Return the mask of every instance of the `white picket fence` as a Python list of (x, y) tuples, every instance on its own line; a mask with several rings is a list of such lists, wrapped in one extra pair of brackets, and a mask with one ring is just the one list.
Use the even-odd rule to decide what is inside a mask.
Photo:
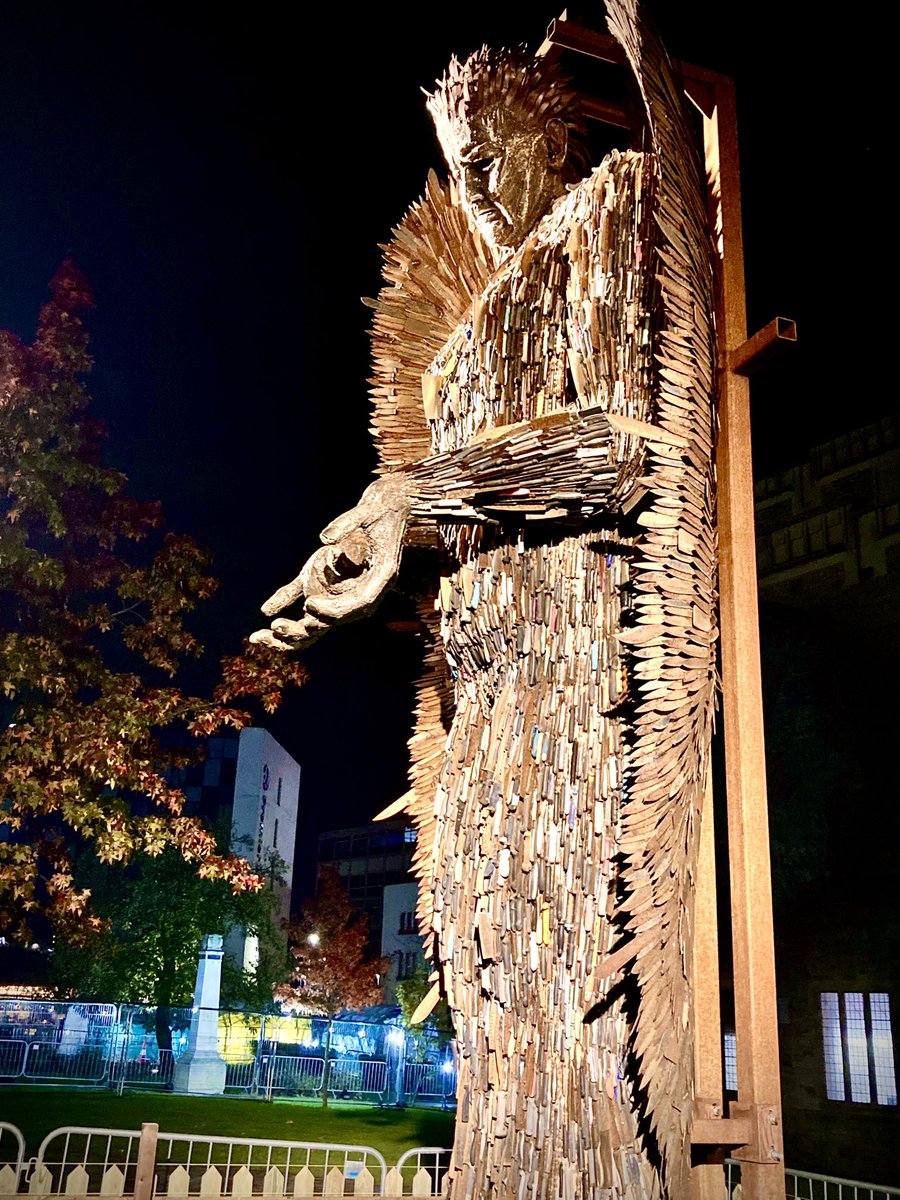
[(24, 1164), (24, 1142), (13, 1126), (0, 1125), (0, 1134), (9, 1129), (11, 1151), (0, 1155), (0, 1200), (26, 1191), (29, 1197), (132, 1197), (143, 1200), (166, 1196), (174, 1200), (265, 1197), (289, 1197), (294, 1200), (342, 1196), (391, 1198), (441, 1196), (440, 1183), (449, 1160), (449, 1151), (439, 1147), (423, 1147), (406, 1152), (392, 1168), (378, 1151), (367, 1146), (160, 1133), (155, 1125), (145, 1124), (141, 1131), (101, 1129), (76, 1126), (61, 1127), (46, 1136), (34, 1159)]

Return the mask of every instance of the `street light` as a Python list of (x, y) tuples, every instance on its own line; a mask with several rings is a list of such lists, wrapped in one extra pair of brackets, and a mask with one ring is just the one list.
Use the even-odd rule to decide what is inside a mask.
[(311, 946), (316, 947), (320, 944), (321, 939), (319, 933), (313, 932), (308, 935), (307, 941)]

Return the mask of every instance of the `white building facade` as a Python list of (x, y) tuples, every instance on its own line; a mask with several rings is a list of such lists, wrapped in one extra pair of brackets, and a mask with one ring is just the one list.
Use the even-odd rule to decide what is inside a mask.
[[(243, 856), (262, 873), (278, 862), (278, 877), (269, 883), (279, 903), (272, 917), (276, 925), (289, 919), (299, 798), (300, 766), (266, 730), (259, 728), (244, 728), (240, 733), (237, 758), (232, 817), (231, 840), (232, 851)], [(237, 929), (228, 935), (225, 952), (238, 965), (250, 970), (254, 969), (258, 960), (257, 939)]]
[(384, 981), (384, 998), (386, 1003), (393, 1003), (396, 999), (397, 983), (412, 976), (419, 967), (424, 966), (423, 941), (419, 934), (416, 919), (417, 885), (414, 881), (387, 885), (384, 889), (381, 954), (391, 959), (391, 967)]

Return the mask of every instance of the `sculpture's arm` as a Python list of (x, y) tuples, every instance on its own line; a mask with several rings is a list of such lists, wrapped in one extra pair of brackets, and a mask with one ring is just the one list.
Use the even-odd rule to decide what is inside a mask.
[(617, 507), (634, 482), (631, 466), (636, 459), (634, 436), (649, 432), (633, 422), (621, 421), (599, 407), (584, 409), (569, 409), (514, 425), (496, 427), (460, 449), (433, 455), (404, 472), (410, 477), (410, 515), (412, 519), (480, 519), (514, 514), (528, 519), (586, 517)]
[(269, 630), (256, 631), (250, 640), (286, 649), (311, 644), (333, 625), (364, 617), (374, 608), (399, 571), (401, 553), (409, 522), (418, 519), (482, 519), (514, 514), (518, 519), (581, 517), (613, 508), (635, 494), (634, 474), (642, 456), (633, 448), (649, 439), (673, 447), (680, 439), (654, 426), (594, 409), (565, 411), (519, 425), (501, 427), (467, 447), (426, 458), (419, 463), (376, 480), (364, 492), (358, 505), (332, 522), (320, 535), (323, 543), (293, 581), (278, 590), (262, 607), (269, 617), (298, 602), (304, 606), (299, 619), (277, 618)]

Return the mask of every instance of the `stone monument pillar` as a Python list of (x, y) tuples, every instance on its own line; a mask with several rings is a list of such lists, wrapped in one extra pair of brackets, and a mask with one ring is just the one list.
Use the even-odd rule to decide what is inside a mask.
[(227, 1066), (218, 1052), (218, 1022), (223, 946), (223, 937), (217, 933), (204, 936), (199, 954), (193, 1011), (186, 1052), (176, 1064), (174, 1072), (174, 1090), (209, 1095), (224, 1093)]

